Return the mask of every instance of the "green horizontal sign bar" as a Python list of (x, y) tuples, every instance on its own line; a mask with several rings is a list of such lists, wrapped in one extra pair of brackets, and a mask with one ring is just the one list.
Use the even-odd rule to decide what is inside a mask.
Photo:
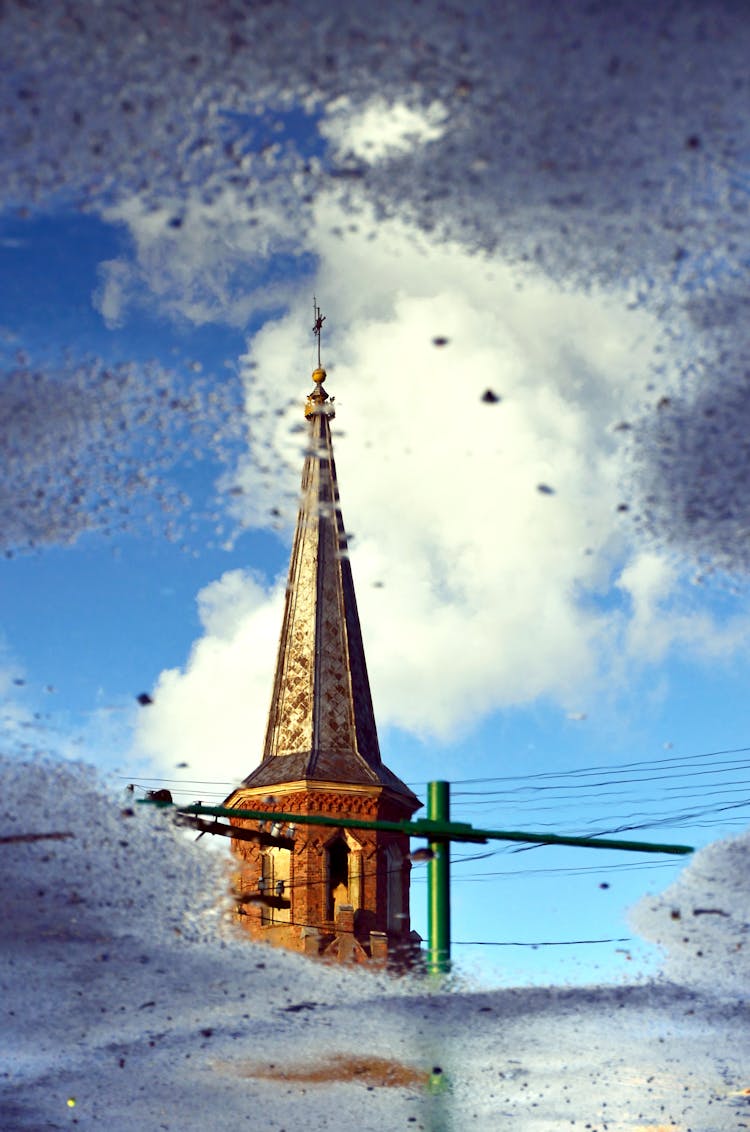
[[(515, 831), (474, 829), (469, 823), (435, 821), (427, 819), (412, 821), (370, 821), (353, 818), (333, 817), (282, 812), (241, 809), (194, 804), (176, 807), (181, 814), (206, 815), (230, 818), (343, 828), (378, 830), (401, 833), (413, 837), (423, 837), (430, 841), (451, 841), (485, 843), (490, 840), (513, 841), (534, 844), (565, 845), (638, 852), (685, 855), (694, 852), (692, 847), (681, 845), (667, 845), (626, 840), (604, 839)], [(163, 808), (171, 804), (147, 799), (138, 799), (140, 804), (152, 804)]]

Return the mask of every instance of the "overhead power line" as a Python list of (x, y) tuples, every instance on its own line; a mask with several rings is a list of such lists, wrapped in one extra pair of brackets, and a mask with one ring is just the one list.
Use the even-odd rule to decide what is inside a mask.
[[(454, 781), (453, 785), (480, 785), (494, 782), (531, 783), (542, 779), (579, 778), (598, 773), (618, 774), (643, 768), (644, 772), (657, 768), (670, 766), (675, 770), (691, 765), (700, 760), (714, 759), (724, 755), (750, 754), (750, 746), (698, 753), (693, 755), (663, 757), (655, 759), (643, 759), (610, 764), (598, 764), (577, 768), (564, 768), (558, 771), (542, 771), (528, 774), (470, 778)], [(238, 786), (238, 780), (197, 780), (186, 778), (147, 777), (139, 776), (141, 781), (187, 786), (215, 786), (229, 791)], [(750, 769), (750, 760), (731, 760), (726, 763), (714, 763), (709, 770), (696, 772), (709, 774), (725, 766), (742, 766)], [(453, 791), (453, 798), (476, 795), (486, 798), (486, 791)], [(413, 787), (423, 786), (427, 783), (421, 781), (408, 783)], [(120, 779), (130, 781), (129, 776), (117, 775)], [(683, 777), (688, 776), (693, 772), (689, 771)]]
[(612, 938), (554, 941), (486, 941), (480, 940), (460, 941), (452, 940), (452, 946), (483, 946), (506, 947), (525, 947), (534, 949), (542, 947), (573, 946), (596, 944), (604, 944), (626, 942), (630, 942), (633, 937), (616, 937)]
[[(483, 873), (454, 875), (452, 879), (456, 884), (480, 882), (500, 878), (526, 880), (530, 877), (545, 877), (555, 875), (573, 876), (586, 875), (590, 873), (611, 875), (613, 871), (630, 871), (644, 869), (660, 869), (678, 866), (678, 861), (649, 861), (630, 863), (621, 863), (598, 866), (534, 868), (522, 868), (517, 871), (511, 870), (490, 871)], [(413, 881), (422, 879), (420, 873)]]
[(565, 769), (560, 771), (538, 772), (531, 774), (473, 778), (453, 781), (452, 785), (482, 784), (491, 782), (526, 781), (539, 778), (583, 775), (605, 771), (614, 772), (624, 771), (640, 767), (651, 768), (674, 763), (687, 764), (703, 759), (726, 755), (750, 753), (750, 746), (699, 753), (691, 756), (672, 756), (655, 759), (644, 759), (612, 764), (596, 764), (586, 767)]
[[(646, 774), (646, 768), (637, 776), (621, 778), (615, 777), (602, 778), (596, 781), (581, 781), (585, 776), (577, 775), (575, 771), (555, 772), (530, 776), (535, 781), (526, 781), (509, 789), (493, 791), (456, 791), (456, 798), (475, 797), (491, 801), (525, 792), (539, 793), (565, 790), (571, 788), (571, 780), (575, 780), (575, 789), (591, 791), (595, 788), (669, 781), (677, 779), (682, 780), (698, 777), (704, 777), (750, 769), (750, 763), (746, 760), (734, 760), (727, 763), (718, 765), (706, 770), (691, 770), (683, 771), (678, 768), (671, 768), (671, 773), (659, 774)], [(539, 783), (539, 778), (564, 779), (560, 782)], [(611, 768), (613, 774), (621, 773), (615, 768)]]

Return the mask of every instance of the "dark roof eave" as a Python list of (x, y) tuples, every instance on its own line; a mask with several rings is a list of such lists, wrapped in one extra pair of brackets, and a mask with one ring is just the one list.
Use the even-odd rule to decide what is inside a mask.
[(336, 774), (332, 766), (323, 764), (320, 758), (314, 760), (314, 767), (309, 766), (312, 761), (308, 755), (277, 756), (262, 761), (229, 796), (228, 801), (244, 788), (252, 789), (278, 787), (288, 784), (302, 782), (315, 788), (324, 785), (360, 788), (375, 788), (386, 792), (413, 812), (423, 804), (410, 788), (383, 764), (375, 770), (351, 752), (341, 761)]

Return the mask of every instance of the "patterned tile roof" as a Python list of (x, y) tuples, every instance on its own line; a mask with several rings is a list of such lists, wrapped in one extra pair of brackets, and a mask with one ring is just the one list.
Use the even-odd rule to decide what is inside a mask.
[(302, 493), (292, 551), (274, 686), (262, 762), (243, 782), (246, 787), (279, 785), (284, 782), (306, 780), (380, 786), (402, 796), (412, 811), (420, 804), (409, 788), (383, 764), (381, 759), (346, 537), (341, 513), (330, 427), (334, 409), (322, 384), (326, 373), (321, 367), (312, 374), (317, 385), (307, 400), (306, 415), (309, 422), (309, 443), (302, 476)]

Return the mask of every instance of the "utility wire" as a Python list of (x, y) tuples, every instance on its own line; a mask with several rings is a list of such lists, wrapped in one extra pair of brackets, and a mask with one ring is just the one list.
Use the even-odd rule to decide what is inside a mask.
[[(651, 823), (660, 824), (668, 824), (672, 821), (679, 823), (692, 816), (704, 816), (710, 813), (721, 813), (728, 809), (737, 810), (750, 806), (750, 797), (729, 802), (718, 802), (706, 807), (655, 812), (648, 810), (636, 810), (621, 814), (611, 814), (607, 816), (597, 807), (596, 817), (585, 817), (577, 811), (572, 811), (568, 817), (562, 808), (553, 807), (535, 808), (511, 811), (513, 820), (524, 821), (527, 825), (532, 819), (537, 828), (559, 830), (561, 826), (574, 824), (579, 835), (590, 835), (591, 827), (599, 827), (605, 819), (609, 823), (619, 822), (623, 828), (648, 828)], [(544, 821), (538, 815), (551, 811), (555, 814), (555, 822)], [(502, 811), (506, 823), (511, 819), (508, 811)], [(635, 825), (636, 819), (642, 819), (641, 824)]]
[[(584, 775), (604, 771), (617, 772), (629, 770), (637, 767), (652, 768), (672, 763), (683, 764), (691, 763), (699, 759), (712, 758), (723, 755), (750, 753), (750, 746), (699, 753), (691, 756), (671, 756), (657, 759), (637, 760), (616, 764), (596, 764), (587, 767), (575, 768), (554, 772), (538, 772), (533, 774), (474, 778), (453, 780), (452, 785), (485, 784), (491, 782), (503, 782), (536, 779), (537, 778)], [(422, 785), (419, 783), (410, 785)]]
[[(480, 940), (464, 941), (451, 941), (451, 946), (486, 946), (509, 947), (525, 947), (532, 948), (562, 946), (575, 946), (591, 944), (603, 944), (617, 942), (630, 942), (633, 937), (615, 937), (606, 939), (586, 940), (540, 941), (484, 941)], [(267, 926), (291, 926), (303, 928), (313, 928), (321, 931), (321, 925), (290, 920), (274, 920)], [(327, 931), (320, 934), (332, 934)], [(236, 913), (241, 916), (246, 914)]]
[[(584, 776), (600, 775), (603, 768), (599, 767), (481, 780), (464, 780), (465, 782), (496, 781), (520, 783), (504, 791), (493, 791), (488, 798), (486, 791), (452, 791), (454, 806), (462, 809), (492, 806), (502, 811), (502, 822), (558, 830), (563, 825), (585, 835), (601, 837), (620, 832), (670, 827), (679, 828), (737, 824), (741, 819), (741, 811), (750, 806), (750, 797), (723, 802), (727, 795), (733, 799), (736, 787), (750, 784), (747, 779), (720, 780), (717, 776), (750, 767), (747, 760), (734, 759), (708, 769), (681, 771), (687, 765), (694, 766), (698, 760), (746, 752), (750, 747), (728, 751), (621, 764), (619, 767), (642, 768), (641, 776), (590, 782)], [(223, 786), (228, 793), (234, 785), (211, 780), (146, 778), (135, 784), (146, 793), (150, 787), (145, 783), (166, 783), (179, 788), (173, 792), (193, 797), (195, 787)], [(698, 778), (713, 777), (697, 793), (682, 783), (661, 785), (661, 798), (650, 804), (631, 788), (676, 778)], [(502, 847), (466, 857), (454, 856), (455, 864), (505, 853), (527, 852), (541, 846), (529, 844)], [(669, 801), (716, 798), (716, 804), (668, 810), (658, 809), (665, 793)], [(619, 814), (602, 814), (604, 798), (621, 803), (641, 801), (642, 808)], [(579, 811), (596, 806), (597, 816), (586, 818)], [(646, 774), (658, 765), (671, 770), (666, 774)], [(598, 787), (628, 785), (628, 790), (593, 790)], [(554, 822), (545, 821), (540, 815), (546, 812), (555, 815)], [(565, 793), (573, 779), (576, 783), (576, 793)], [(201, 791), (205, 796), (217, 796), (219, 792)], [(618, 774), (618, 767), (605, 768)]]
[(462, 941), (451, 940), (451, 946), (483, 946), (506, 947), (526, 947), (534, 949), (542, 947), (565, 946), (575, 946), (591, 944), (607, 944), (615, 942), (630, 942), (633, 937), (613, 937), (615, 938), (554, 941), (537, 941), (533, 942), (521, 941), (484, 941), (480, 940)]
[[(492, 782), (509, 782), (528, 781), (540, 778), (549, 778), (571, 776), (581, 776), (594, 773), (607, 772), (619, 773), (641, 767), (647, 770), (676, 763), (675, 769), (701, 759), (714, 758), (724, 755), (750, 753), (750, 746), (698, 753), (694, 755), (674, 756), (609, 764), (596, 764), (586, 767), (565, 769), (558, 771), (549, 771), (523, 775), (512, 775), (452, 780), (452, 785), (486, 784)], [(209, 780), (173, 779), (152, 777), (142, 779), (150, 782), (177, 783), (226, 787), (230, 790), (236, 788), (241, 780)], [(427, 785), (426, 780), (408, 783), (411, 787)], [(128, 775), (116, 775), (120, 779), (129, 780)], [(734, 760), (749, 765), (746, 760)]]
[[(492, 806), (506, 814), (510, 811), (531, 812), (536, 813), (553, 812), (559, 816), (562, 805), (566, 802), (575, 803), (576, 807), (598, 805), (601, 798), (616, 798), (622, 802), (643, 800), (634, 791), (602, 791), (595, 795), (586, 796), (579, 793), (558, 795), (548, 803), (540, 802), (533, 797), (521, 798), (516, 797), (508, 799), (508, 806), (502, 807), (502, 798), (486, 798), (474, 802), (456, 801), (455, 806), (464, 809), (473, 809), (483, 805)], [(716, 797), (737, 792), (731, 788), (738, 786), (750, 786), (750, 779), (733, 779), (718, 783), (709, 783), (699, 790), (684, 790), (679, 786), (667, 786), (662, 788), (664, 793), (669, 793), (669, 800)], [(145, 792), (153, 788), (146, 783), (171, 783), (179, 780), (159, 779), (144, 779), (132, 784)], [(185, 790), (173, 790), (174, 794), (194, 795), (194, 791)], [(204, 797), (221, 796), (218, 792), (203, 792)], [(653, 805), (657, 805), (661, 799), (653, 799)], [(653, 780), (642, 780), (645, 784)], [(750, 797), (746, 801), (750, 806)]]
[[(548, 869), (542, 868), (499, 871), (494, 871), (457, 876), (452, 876), (451, 883), (459, 884), (466, 883), (480, 883), (499, 879), (510, 880), (521, 880), (525, 881), (530, 877), (541, 877), (558, 876), (575, 877), (585, 875), (585, 869), (552, 867)], [(626, 871), (632, 871), (641, 869), (675, 867), (676, 862), (643, 862), (630, 865), (620, 866)], [(594, 870), (599, 875), (611, 876), (611, 870), (618, 866), (600, 867)], [(424, 879), (422, 875), (412, 878), (414, 884)]]
[[(513, 787), (502, 791), (452, 791), (452, 798), (459, 799), (470, 797), (478, 797), (490, 801), (526, 792), (533, 793), (553, 792), (570, 789), (569, 777), (575, 778), (576, 790), (590, 791), (598, 787), (607, 787), (632, 784), (639, 785), (647, 783), (679, 780), (710, 775), (715, 777), (721, 770), (717, 768), (698, 771), (680, 771), (676, 773), (674, 767), (672, 773), (646, 775), (645, 772), (638, 777), (608, 778), (590, 782), (582, 781), (572, 772), (566, 772), (565, 781), (561, 783), (540, 784), (536, 782)], [(750, 769), (750, 763), (744, 762), (728, 764), (724, 769), (724, 773), (731, 772), (741, 769)]]

